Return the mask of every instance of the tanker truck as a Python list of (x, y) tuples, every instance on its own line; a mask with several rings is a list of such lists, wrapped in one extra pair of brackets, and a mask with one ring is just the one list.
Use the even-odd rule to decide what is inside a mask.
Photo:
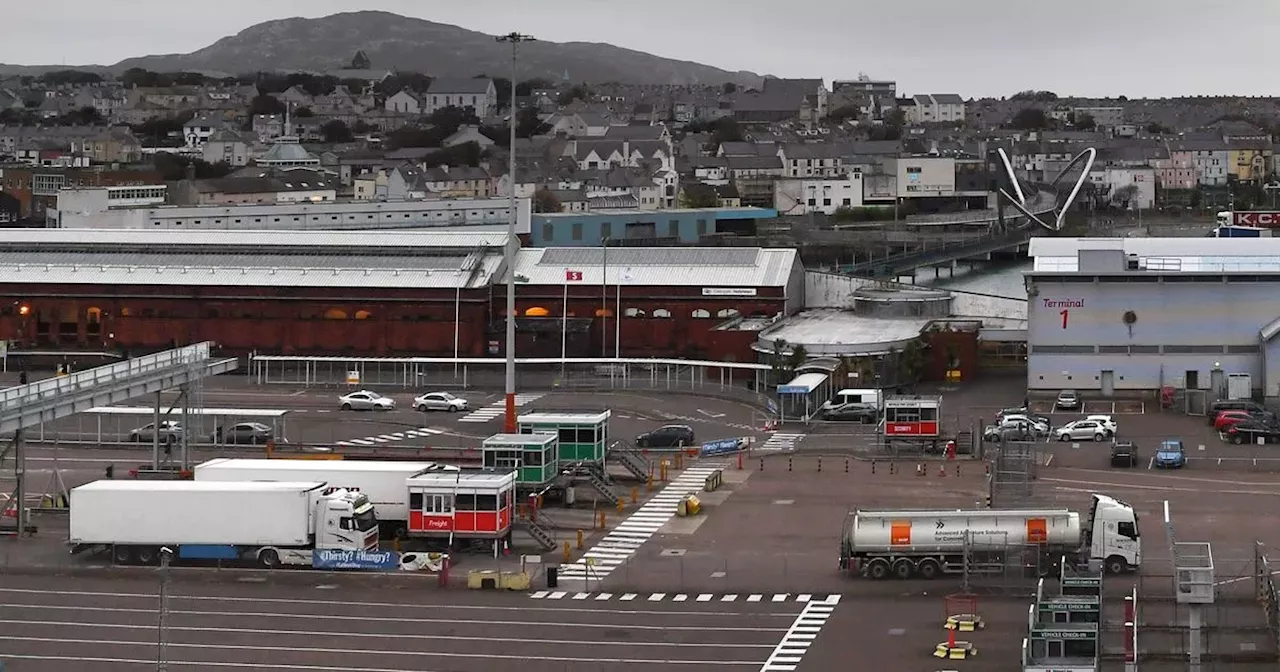
[(1139, 530), (1136, 513), (1129, 504), (1108, 496), (1094, 494), (1087, 517), (1083, 522), (1080, 514), (1064, 509), (1001, 510), (997, 509), (947, 510), (856, 510), (847, 516), (841, 542), (840, 569), (849, 573), (879, 580), (891, 577), (932, 579), (942, 574), (1001, 571), (1025, 551), (1034, 547), (1040, 568), (1056, 566), (1064, 557), (1072, 564), (1100, 560), (1108, 573), (1117, 574), (1137, 570), (1141, 559)]

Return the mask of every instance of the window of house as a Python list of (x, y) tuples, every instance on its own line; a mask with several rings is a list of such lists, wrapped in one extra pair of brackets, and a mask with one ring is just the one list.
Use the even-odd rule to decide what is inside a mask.
[(703, 319), (710, 318), (711, 315), (709, 311), (705, 309), (695, 309), (692, 313), (692, 318)]
[(708, 231), (707, 219), (698, 219), (696, 222), (696, 230), (699, 237), (707, 235)]
[(807, 202), (808, 206), (812, 207), (816, 206), (816, 199), (812, 198), (809, 198)]
[(572, 224), (571, 236), (572, 240), (577, 241), (581, 241), (583, 238), (583, 230), (582, 223), (578, 222)]
[(831, 204), (831, 199), (829, 198), (824, 198), (823, 201), (823, 206), (830, 206)]

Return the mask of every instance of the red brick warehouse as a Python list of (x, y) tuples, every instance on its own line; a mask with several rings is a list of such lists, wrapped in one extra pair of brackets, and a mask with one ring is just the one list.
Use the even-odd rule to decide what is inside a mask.
[[(0, 232), (0, 336), (23, 348), (146, 350), (210, 339), (229, 352), (369, 356), (400, 355), (477, 357), (500, 354), (505, 304), (504, 234), (436, 232), (269, 232), (25, 229)], [(613, 356), (618, 338), (623, 356), (681, 356), (750, 361), (754, 331), (733, 328), (742, 319), (762, 319), (799, 310), (803, 301), (803, 271), (793, 251), (750, 248), (708, 249), (675, 248), (609, 249), (575, 248), (521, 249), (516, 263), (519, 356), (559, 356), (562, 345), (570, 357)], [(620, 288), (622, 324), (615, 322)]]

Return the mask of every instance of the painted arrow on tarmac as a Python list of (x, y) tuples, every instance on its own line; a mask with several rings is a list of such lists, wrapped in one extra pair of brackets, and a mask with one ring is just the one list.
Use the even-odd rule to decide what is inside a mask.
[(714, 419), (719, 418), (725, 417), (725, 413), (714, 414), (698, 408), (698, 412), (703, 415)]

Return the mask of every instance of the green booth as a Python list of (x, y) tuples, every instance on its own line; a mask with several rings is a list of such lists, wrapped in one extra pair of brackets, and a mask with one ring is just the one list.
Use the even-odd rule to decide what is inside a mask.
[(517, 419), (520, 434), (552, 433), (558, 438), (558, 458), (561, 463), (570, 463), (582, 461), (603, 461), (605, 458), (611, 412), (607, 410), (596, 412), (537, 412), (519, 415)]
[(497, 434), (484, 440), (482, 446), (484, 468), (502, 471), (515, 471), (517, 485), (543, 485), (554, 479), (558, 472), (558, 434), (547, 432), (516, 434)]

